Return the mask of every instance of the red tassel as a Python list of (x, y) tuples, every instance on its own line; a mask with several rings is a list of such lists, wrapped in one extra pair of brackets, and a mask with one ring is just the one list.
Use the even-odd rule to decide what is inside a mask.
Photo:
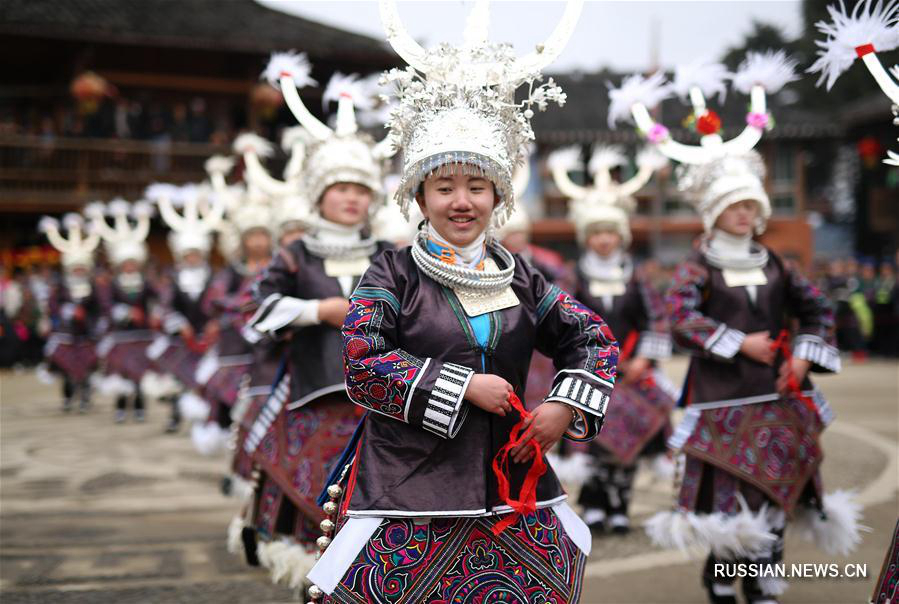
[[(817, 407), (812, 399), (802, 393), (800, 384), (791, 368), (788, 374), (788, 387), (790, 394), (799, 400), (809, 409), (817, 415)], [(792, 367), (792, 351), (789, 344), (790, 333), (785, 329), (779, 333), (777, 338), (772, 345), (772, 350), (779, 351), (787, 365)]]
[(546, 466), (539, 443), (531, 439), (531, 445), (536, 451), (531, 465), (524, 479), (518, 499), (511, 498), (508, 474), (509, 455), (512, 449), (524, 442), (522, 431), (526, 420), (531, 418), (531, 414), (525, 410), (520, 400), (515, 393), (510, 393), (509, 402), (520, 415), (520, 419), (512, 428), (508, 442), (498, 451), (493, 461), (493, 470), (498, 482), (498, 489), (500, 498), (513, 509), (512, 513), (505, 515), (492, 529), (493, 535), (498, 535), (515, 522), (523, 514), (536, 512), (536, 488), (538, 480), (546, 472)]

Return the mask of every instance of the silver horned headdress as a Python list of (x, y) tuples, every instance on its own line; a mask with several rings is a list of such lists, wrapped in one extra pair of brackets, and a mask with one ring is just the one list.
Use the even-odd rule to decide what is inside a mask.
[(584, 186), (573, 183), (568, 172), (580, 168), (580, 147), (575, 147), (554, 151), (547, 160), (555, 183), (561, 193), (570, 199), (569, 218), (575, 225), (578, 241), (583, 245), (591, 228), (600, 225), (610, 225), (621, 235), (624, 247), (630, 246), (631, 236), (629, 214), (637, 207), (634, 195), (648, 183), (653, 173), (667, 165), (667, 159), (652, 148), (642, 150), (637, 157), (637, 173), (624, 182), (614, 181), (611, 172), (614, 168), (627, 165), (630, 161), (619, 146), (596, 146), (587, 167), (593, 178), (593, 185)]
[(371, 189), (377, 199), (383, 196), (381, 185), (383, 161), (394, 154), (393, 144), (387, 140), (377, 144), (370, 136), (359, 131), (355, 113), (355, 105), (368, 106), (370, 90), (354, 77), (337, 74), (326, 90), (325, 100), (335, 98), (338, 102), (335, 125), (333, 129), (310, 113), (299, 96), (297, 89), (316, 82), (310, 78), (311, 67), (305, 54), (285, 53), (274, 53), (262, 76), (280, 89), (287, 105), (297, 120), (309, 133), (310, 140), (306, 141), (302, 169), (305, 193), (311, 203), (317, 203), (327, 187), (339, 182), (358, 183)]
[[(91, 220), (91, 225), (102, 237), (108, 258), (113, 265), (118, 265), (128, 260), (133, 260), (141, 264), (146, 262), (148, 253), (145, 241), (149, 233), (152, 206), (145, 201), (130, 203), (123, 199), (115, 199), (106, 204), (94, 202), (84, 207), (84, 214)], [(107, 216), (112, 219), (111, 225), (107, 220)]]
[[(666, 156), (685, 165), (678, 166), (678, 187), (686, 199), (695, 206), (702, 218), (705, 230), (710, 231), (720, 213), (729, 205), (749, 198), (759, 203), (760, 213), (755, 232), (762, 233), (771, 214), (770, 202), (764, 187), (765, 170), (762, 160), (753, 149), (773, 124), (767, 110), (767, 95), (776, 93), (786, 84), (797, 79), (795, 62), (782, 51), (763, 52), (749, 52), (735, 74), (730, 74), (719, 64), (698, 63), (677, 69), (672, 85), (666, 82), (663, 74), (657, 73), (648, 78), (638, 75), (628, 76), (619, 88), (610, 90), (609, 123), (631, 119), (644, 137)], [(689, 98), (693, 111), (688, 121), (700, 136), (700, 145), (685, 144), (674, 140), (668, 128), (652, 119), (649, 109), (673, 93)], [(717, 113), (707, 107), (706, 96), (712, 94), (724, 95), (724, 82), (730, 78), (733, 88), (751, 98), (743, 130), (731, 140), (723, 140), (721, 120)]]
[[(38, 228), (44, 233), (52, 246), (61, 253), (61, 261), (64, 268), (68, 270), (76, 267), (91, 268), (93, 264), (93, 254), (101, 240), (99, 233), (95, 230), (87, 227), (84, 220), (79, 214), (69, 213), (64, 216), (61, 225), (59, 221), (53, 217), (45, 216), (40, 220)], [(61, 234), (61, 226), (65, 227), (66, 235)]]
[[(559, 55), (573, 32), (582, 6), (582, 0), (569, 0), (562, 18), (548, 39), (524, 57), (516, 57), (510, 45), (489, 42), (487, 38), (488, 3), (484, 0), (477, 1), (467, 21), (463, 42), (459, 47), (444, 43), (429, 51), (419, 45), (402, 26), (394, 0), (380, 0), (381, 18), (390, 44), (409, 65), (404, 70), (393, 69), (384, 74), (382, 83), (393, 85), (396, 102), (387, 124), (390, 129), (389, 139), (403, 149), (403, 176), (395, 197), (405, 215), (421, 182), (436, 169), (483, 175), (493, 183), (500, 198), (494, 217), (495, 226), (500, 226), (512, 213), (514, 201), (512, 175), (516, 166), (520, 164), (534, 135), (530, 122), (535, 109), (544, 110), (550, 101), (563, 105), (566, 96), (551, 78), (539, 85), (541, 71)], [(528, 85), (530, 91), (520, 103), (515, 101), (515, 92), (521, 85)]]
[(168, 237), (169, 246), (175, 258), (180, 259), (190, 251), (200, 252), (204, 257), (208, 255), (211, 249), (213, 233), (223, 218), (225, 207), (224, 199), (214, 194), (211, 188), (188, 185), (180, 187), (164, 183), (156, 183), (149, 186), (145, 193), (146, 198), (157, 205), (161, 217), (171, 230)]
[[(856, 58), (860, 58), (884, 93), (893, 103), (894, 124), (899, 126), (899, 65), (894, 65), (888, 73), (877, 56), (877, 52), (885, 52), (899, 48), (899, 0), (890, 0), (884, 4), (883, 0), (874, 3), (870, 0), (864, 0), (856, 5), (851, 14), (847, 12), (842, 0), (838, 6), (828, 6), (831, 22), (820, 21), (814, 25), (827, 38), (815, 42), (820, 47), (817, 60), (807, 71), (812, 73), (821, 72), (818, 85), (826, 82), (827, 90), (831, 88), (840, 75), (850, 67)], [(899, 153), (890, 151), (884, 163), (899, 167)]]

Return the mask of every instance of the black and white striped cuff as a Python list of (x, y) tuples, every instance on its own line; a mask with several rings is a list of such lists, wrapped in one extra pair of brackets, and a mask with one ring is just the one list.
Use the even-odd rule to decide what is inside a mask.
[(474, 371), (466, 367), (451, 363), (444, 363), (432, 388), (427, 403), (423, 419), (423, 427), (429, 431), (443, 438), (452, 438), (458, 433), (467, 412), (467, 407), (464, 403), (464, 394), (473, 375)]
[(669, 334), (664, 333), (644, 331), (640, 335), (639, 343), (636, 352), (636, 356), (655, 360), (661, 360), (669, 358), (672, 352), (672, 340)]
[(708, 339), (704, 345), (705, 349), (715, 356), (726, 359), (731, 359), (738, 353), (745, 338), (746, 334), (738, 330), (726, 327), (728, 326), (722, 323)]
[(807, 334), (798, 335), (794, 340), (793, 345), (793, 357), (803, 359), (823, 368), (828, 371), (836, 373), (840, 371), (841, 367), (841, 361), (838, 349), (826, 343), (823, 339), (818, 336)]
[[(544, 402), (562, 402), (573, 406), (589, 415), (604, 417), (610, 397), (609, 393), (595, 386), (580, 378), (566, 375), (556, 382)], [(608, 390), (611, 392), (611, 383)]]

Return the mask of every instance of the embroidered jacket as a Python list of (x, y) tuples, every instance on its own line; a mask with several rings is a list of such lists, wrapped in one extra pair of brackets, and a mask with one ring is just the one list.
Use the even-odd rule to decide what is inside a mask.
[(623, 294), (611, 297), (611, 305), (607, 306), (603, 298), (591, 296), (589, 279), (578, 269), (575, 296), (587, 306), (601, 315), (622, 347), (634, 337), (631, 356), (638, 356), (654, 360), (660, 360), (670, 357), (672, 346), (671, 337), (669, 333), (663, 297), (635, 270), (627, 283)]
[[(573, 406), (577, 416), (567, 437), (587, 441), (598, 432), (615, 378), (618, 347), (603, 319), (550, 283), (518, 255), (511, 287), (521, 304), (474, 318), (467, 317), (455, 293), (422, 274), (413, 261), (410, 248), (383, 253), (366, 272), (352, 296), (350, 310), (343, 328), (346, 389), (352, 401), (369, 410), (355, 458), (349, 516), (476, 516), (503, 510), (491, 466), (495, 454), (508, 440), (512, 426), (519, 420), (514, 413), (502, 418), (479, 409), (464, 400), (464, 393), (474, 373), (491, 373), (505, 378), (522, 399), (529, 364), (534, 348), (552, 358), (558, 373), (547, 399)], [(550, 469), (537, 484), (537, 505), (551, 505), (566, 497)], [(511, 464), (511, 492), (517, 493), (528, 467), (524, 464)], [(489, 333), (482, 344), (475, 332), (475, 319), (488, 323)]]
[[(775, 393), (778, 366), (766, 366), (740, 354), (739, 350), (747, 333), (767, 331), (774, 340), (783, 328), (791, 328), (793, 318), (799, 323), (793, 342), (794, 357), (811, 361), (813, 371), (838, 372), (841, 358), (835, 345), (834, 316), (827, 298), (797, 271), (786, 266), (783, 260), (769, 250), (769, 260), (763, 268), (767, 283), (756, 287), (754, 302), (746, 286), (729, 287), (725, 282), (722, 270), (711, 265), (700, 252), (694, 252), (677, 270), (671, 287), (666, 295), (666, 305), (676, 343), (689, 349), (693, 355), (688, 376), (691, 403), (726, 401)], [(803, 389), (811, 388), (807, 377)]]
[[(347, 291), (343, 290), (338, 278), (326, 274), (324, 260), (310, 253), (303, 240), (299, 239), (280, 249), (253, 288), (253, 296), (259, 308), (249, 322), (249, 327), (258, 328), (265, 326), (265, 332), (278, 338), (290, 336), (287, 354), (291, 388), (289, 401), (295, 408), (322, 394), (343, 390), (342, 341), (339, 329), (325, 323), (315, 322), (298, 326), (294, 323), (304, 302), (338, 296), (346, 298), (359, 278), (354, 277)], [(392, 245), (386, 243), (379, 243), (373, 257)]]

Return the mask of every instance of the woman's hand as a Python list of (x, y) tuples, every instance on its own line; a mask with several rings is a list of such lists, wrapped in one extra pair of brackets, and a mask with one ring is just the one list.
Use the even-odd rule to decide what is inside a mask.
[(342, 327), (350, 306), (348, 300), (339, 296), (322, 299), (319, 301), (318, 312), (318, 317), (320, 321), (339, 329)]
[(763, 332), (748, 333), (740, 346), (740, 352), (745, 356), (764, 365), (773, 365), (777, 353), (773, 349), (774, 341), (770, 339), (768, 332)]
[(525, 421), (524, 441), (510, 452), (511, 459), (517, 463), (524, 463), (533, 458), (535, 451), (532, 445), (533, 440), (539, 445), (542, 452), (546, 452), (561, 439), (571, 424), (573, 417), (571, 407), (563, 403), (551, 402), (544, 402), (535, 409), (530, 419)]
[(780, 366), (778, 378), (776, 384), (777, 391), (781, 396), (785, 396), (789, 394), (789, 380), (791, 372), (796, 379), (796, 382), (800, 387), (808, 372), (811, 366), (809, 361), (802, 359), (792, 358), (792, 364), (785, 361)]
[(639, 382), (644, 376), (651, 366), (649, 359), (637, 356), (631, 359), (621, 366), (623, 374), (621, 382), (625, 384), (633, 384)]
[(470, 380), (464, 396), (470, 403), (488, 412), (504, 416), (513, 409), (508, 399), (513, 391), (513, 387), (504, 379), (494, 374), (474, 374)]

